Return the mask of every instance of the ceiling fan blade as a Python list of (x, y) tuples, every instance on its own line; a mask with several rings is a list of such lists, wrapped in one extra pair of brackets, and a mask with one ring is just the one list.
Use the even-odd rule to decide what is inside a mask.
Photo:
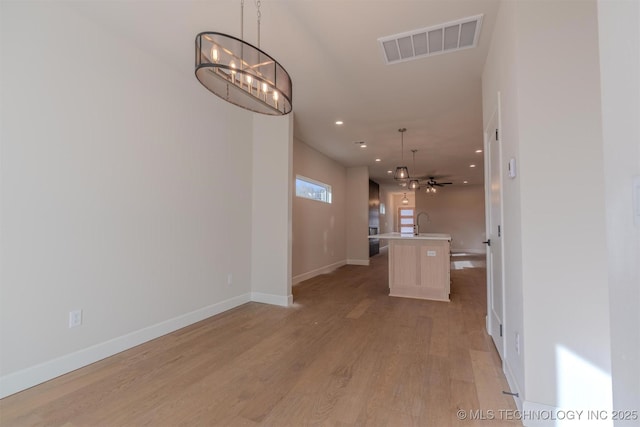
[(444, 187), (444, 184), (438, 183), (434, 183), (436, 184), (432, 184), (439, 187)]
[(442, 183), (437, 183), (440, 185), (450, 185), (454, 183), (451, 182), (446, 182)]

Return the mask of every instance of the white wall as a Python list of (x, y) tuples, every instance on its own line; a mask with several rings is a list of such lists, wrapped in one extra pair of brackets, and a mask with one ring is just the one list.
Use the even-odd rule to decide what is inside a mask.
[[(621, 411), (640, 407), (640, 299), (640, 225), (632, 223), (633, 202), (631, 180), (633, 176), (640, 176), (640, 61), (640, 4), (635, 1), (624, 1), (601, 0), (598, 4), (598, 14), (604, 150), (604, 172), (609, 290), (611, 321), (611, 335), (614, 408)], [(631, 420), (627, 423), (619, 422), (615, 425), (637, 425)]]
[(347, 264), (369, 265), (368, 219), (369, 174), (366, 166), (347, 168), (347, 196), (346, 207), (347, 221), (346, 225), (347, 253)]
[[(0, 396), (15, 392), (235, 306), (266, 295), (276, 295), (275, 303), (288, 302), (290, 270), (288, 247), (290, 221), (288, 205), (291, 155), (291, 118), (266, 122), (220, 100), (197, 83), (191, 67), (175, 68), (79, 13), (75, 6), (59, 2), (2, 2), (0, 173)], [(256, 178), (264, 179), (274, 203), (265, 212), (268, 231), (253, 209), (254, 203), (262, 203)], [(83, 326), (68, 329), (68, 312), (83, 309)], [(268, 269), (260, 269), (265, 259), (276, 263)], [(268, 157), (264, 154), (273, 148), (279, 154)], [(269, 166), (251, 161), (269, 159)], [(80, 9), (92, 12), (92, 4)], [(258, 163), (254, 174), (251, 163)]]
[[(504, 247), (506, 256), (517, 255), (506, 263), (506, 371), (525, 401), (525, 408), (556, 407), (608, 409), (611, 404), (611, 360), (609, 294), (607, 277), (603, 147), (600, 108), (600, 85), (596, 2), (592, 1), (571, 2), (556, 1), (552, 2), (502, 2), (483, 76), (483, 103), (486, 124), (500, 91), (501, 96), (503, 161), (511, 157), (517, 158), (519, 175), (515, 180), (505, 180), (505, 208)], [(515, 354), (514, 333), (521, 333), (522, 356)]]
[(288, 306), (292, 303), (291, 283), (292, 185), (291, 179), (293, 143), (293, 115), (274, 117), (257, 114), (253, 115), (253, 151), (252, 218), (251, 268), (252, 300), (267, 303)]
[(346, 264), (346, 168), (338, 163), (298, 140), (294, 140), (293, 151), (293, 172), (292, 181), (299, 175), (331, 185), (332, 189), (332, 204), (297, 197), (293, 196), (293, 242), (292, 271), (294, 284), (320, 274), (327, 273), (340, 266)]
[[(500, 141), (504, 167), (508, 158), (520, 159), (518, 116), (517, 111), (518, 99), (517, 76), (517, 53), (516, 2), (505, 1), (500, 4), (488, 55), (486, 59), (482, 77), (483, 93), (483, 128), (487, 126), (488, 122), (498, 107), (500, 98), (503, 107), (500, 114), (501, 120), (501, 134)], [(503, 328), (505, 341), (504, 370), (512, 390), (524, 397), (525, 378), (524, 373), (524, 350), (518, 354), (515, 350), (516, 332), (521, 334), (524, 329), (523, 304), (521, 199), (520, 180), (503, 178), (503, 249), (505, 270), (504, 275), (504, 293), (505, 307)], [(520, 346), (524, 348), (527, 344), (523, 341)], [(520, 401), (515, 399), (520, 406)]]
[[(520, 180), (522, 199), (524, 314), (526, 350), (527, 399), (555, 406), (591, 406), (589, 400), (600, 392), (605, 400), (610, 390), (596, 390), (586, 393), (560, 369), (563, 363), (558, 354), (563, 349), (594, 367), (594, 372), (585, 372), (584, 376), (596, 381), (596, 369), (610, 375), (609, 311), (606, 257), (604, 182), (597, 25), (596, 1), (560, 2), (518, 2), (518, 75), (520, 144)], [(553, 375), (540, 375), (546, 370), (552, 371)], [(610, 402), (602, 401), (599, 407), (606, 407)], [(540, 28), (545, 28), (544, 36), (540, 34)]]
[(452, 235), (451, 250), (455, 252), (485, 253), (486, 249), (482, 243), (485, 239), (484, 187), (480, 185), (455, 186), (438, 189), (438, 193), (431, 193), (427, 194), (424, 190), (415, 192), (415, 198), (416, 214), (423, 212), (427, 213), (428, 219), (423, 214), (420, 219), (420, 233), (446, 233)]

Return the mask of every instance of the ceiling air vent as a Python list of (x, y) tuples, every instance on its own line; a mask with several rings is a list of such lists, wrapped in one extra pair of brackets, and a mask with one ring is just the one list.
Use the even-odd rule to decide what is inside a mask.
[(459, 50), (476, 47), (481, 27), (483, 15), (482, 14), (430, 27), (384, 37), (378, 39), (381, 45), (386, 63), (391, 64)]

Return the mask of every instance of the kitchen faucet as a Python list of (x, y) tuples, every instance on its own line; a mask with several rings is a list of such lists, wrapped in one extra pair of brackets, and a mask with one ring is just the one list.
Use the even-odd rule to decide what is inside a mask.
[(414, 226), (414, 235), (417, 236), (419, 235), (420, 223), (420, 216), (422, 215), (426, 215), (427, 219), (427, 224), (429, 221), (429, 217), (427, 213), (425, 212), (419, 212), (416, 217), (416, 223)]

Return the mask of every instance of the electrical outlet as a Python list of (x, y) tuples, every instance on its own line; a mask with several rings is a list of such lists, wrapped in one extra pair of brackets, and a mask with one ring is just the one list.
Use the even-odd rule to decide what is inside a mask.
[(233, 285), (232, 284), (233, 278), (232, 273), (228, 273), (227, 280), (228, 287), (229, 286)]
[(82, 323), (82, 310), (74, 310), (70, 312), (69, 313), (69, 328), (77, 327), (81, 325)]
[(519, 333), (516, 332), (515, 337), (515, 349), (517, 354), (519, 355), (520, 353), (520, 337)]

